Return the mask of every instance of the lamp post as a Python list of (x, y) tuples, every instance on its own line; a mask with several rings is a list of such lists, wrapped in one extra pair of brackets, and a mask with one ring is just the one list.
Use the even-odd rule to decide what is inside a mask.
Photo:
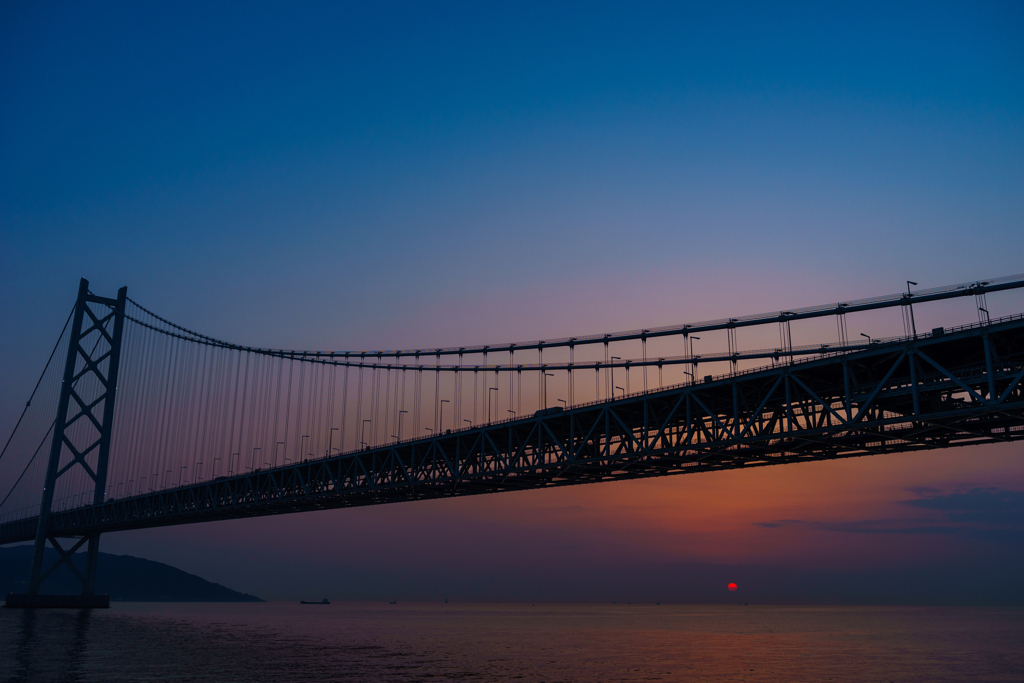
[(491, 411), (491, 392), (497, 392), (499, 388), (495, 387), (488, 388), (488, 413), (487, 418), (488, 422), (492, 422)]
[(867, 339), (869, 344), (871, 344), (872, 340), (870, 336), (864, 333), (859, 333), (859, 334)]
[(907, 280), (907, 288), (908, 306), (909, 310), (912, 329), (913, 338), (917, 339), (916, 338), (916, 327), (912, 305), (912, 303), (910, 303), (910, 299), (912, 296), (910, 289), (911, 285), (917, 286), (918, 283)]
[(689, 342), (689, 357), (691, 361), (691, 371), (690, 373), (691, 383), (695, 383), (695, 377), (697, 370), (697, 364), (696, 357), (693, 352), (693, 341), (701, 338), (693, 335), (688, 338)]
[(365, 441), (365, 427), (367, 422), (372, 422), (372, 419), (363, 419), (361, 424), (360, 443), (363, 446), (364, 450), (367, 448), (367, 444)]
[(610, 359), (611, 363), (610, 368), (610, 381), (613, 387), (612, 392), (613, 396), (612, 397), (614, 400), (614, 387), (615, 389), (614, 380), (614, 361), (622, 359), (619, 357), (611, 356)]
[(339, 431), (339, 428), (331, 428), (329, 435), (329, 447), (327, 453), (328, 458), (333, 450), (333, 431)]

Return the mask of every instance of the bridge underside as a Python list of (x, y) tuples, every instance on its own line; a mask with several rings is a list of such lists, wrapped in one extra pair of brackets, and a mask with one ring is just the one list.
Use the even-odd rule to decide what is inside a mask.
[[(245, 474), (53, 513), (53, 536), (80, 537), (114, 531), (316, 510), (820, 460), (1024, 439), (1024, 319), (1018, 319), (874, 346), (868, 350), (830, 356), (579, 407), (552, 415), (526, 418)], [(36, 517), (0, 525), (0, 544), (34, 539)]]

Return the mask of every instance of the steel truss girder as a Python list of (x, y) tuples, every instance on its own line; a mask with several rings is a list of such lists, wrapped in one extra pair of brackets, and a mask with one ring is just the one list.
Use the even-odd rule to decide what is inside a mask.
[[(546, 417), (533, 417), (289, 465), (78, 508), (52, 515), (53, 535), (84, 536), (113, 531), (225, 519), (595, 482), (940, 448), (1024, 438), (1024, 319), (958, 333), (883, 345), (867, 350), (581, 407)], [(18, 541), (26, 529), (21, 521), (0, 527), (0, 542)]]

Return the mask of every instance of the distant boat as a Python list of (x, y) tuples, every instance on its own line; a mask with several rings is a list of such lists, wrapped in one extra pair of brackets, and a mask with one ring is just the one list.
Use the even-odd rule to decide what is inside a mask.
[(303, 601), (305, 600), (300, 601), (300, 604), (305, 605), (329, 605), (330, 603), (326, 597), (321, 601)]

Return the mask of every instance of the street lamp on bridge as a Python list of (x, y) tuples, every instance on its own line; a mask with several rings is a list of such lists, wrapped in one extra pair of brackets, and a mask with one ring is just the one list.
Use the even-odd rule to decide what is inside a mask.
[(365, 450), (367, 448), (367, 444), (365, 441), (365, 424), (373, 421), (370, 419), (363, 419), (362, 422), (360, 438), (360, 443)]
[(687, 373), (684, 369), (684, 373), (690, 375), (691, 383), (695, 383), (695, 377), (697, 370), (697, 356), (694, 355), (693, 350), (693, 340), (700, 340), (700, 336), (691, 336), (686, 337), (689, 345), (689, 358), (691, 361), (691, 372)]
[(912, 294), (910, 290), (911, 285), (917, 286), (919, 283), (907, 280), (907, 292), (908, 306), (911, 325), (911, 331), (914, 338), (916, 339), (916, 327), (912, 304), (910, 301)]
[(443, 408), (445, 403), (450, 403), (450, 401), (446, 399), (442, 399), (440, 402), (439, 416), (438, 433), (443, 433), (444, 430), (443, 425)]
[(614, 398), (614, 387), (615, 389), (614, 380), (614, 361), (621, 360), (621, 357), (611, 356), (610, 359), (611, 360), (610, 367), (610, 382), (612, 386), (612, 398)]

